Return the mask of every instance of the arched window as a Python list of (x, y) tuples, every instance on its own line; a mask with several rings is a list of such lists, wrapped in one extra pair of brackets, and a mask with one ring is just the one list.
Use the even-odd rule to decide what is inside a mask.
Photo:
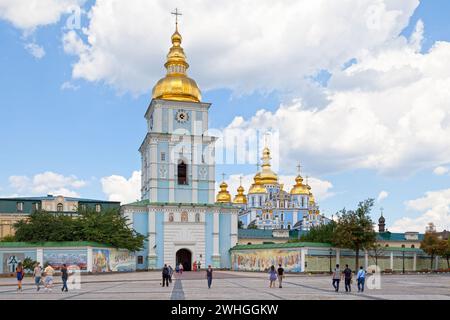
[(284, 215), (285, 214), (281, 213), (281, 221), (284, 221)]
[(59, 203), (58, 205), (57, 203), (57, 212), (63, 212), (63, 204)]
[(173, 213), (169, 213), (169, 222), (173, 222), (174, 220), (174, 214)]
[(411, 248), (415, 248), (415, 245), (411, 245)]
[(186, 185), (188, 184), (187, 179), (187, 166), (184, 161), (180, 161), (177, 168), (178, 184), (181, 185)]
[(389, 247), (389, 244), (386, 244), (385, 247)]
[(288, 231), (289, 230), (291, 229), (291, 225), (289, 223), (287, 227), (288, 227)]
[(196, 213), (195, 218), (195, 222), (200, 222), (200, 214), (198, 213)]
[(187, 212), (183, 212), (181, 215), (181, 222), (188, 222), (188, 214)]
[(404, 244), (400, 247), (405, 248), (405, 245)]
[(304, 207), (304, 197), (301, 197), (301, 206)]

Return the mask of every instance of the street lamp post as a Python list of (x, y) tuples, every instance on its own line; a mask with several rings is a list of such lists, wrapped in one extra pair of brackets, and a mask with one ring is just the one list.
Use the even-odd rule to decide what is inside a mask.
[(332, 253), (332, 248), (330, 248), (329, 253), (329, 268), (331, 274), (332, 271), (332, 259), (331, 261)]
[(403, 262), (402, 271), (403, 275), (405, 272), (405, 252), (406, 251), (402, 250), (402, 258)]

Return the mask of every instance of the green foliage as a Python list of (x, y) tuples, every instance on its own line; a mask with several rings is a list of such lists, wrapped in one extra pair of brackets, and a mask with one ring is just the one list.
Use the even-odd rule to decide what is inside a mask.
[(431, 259), (431, 264), (430, 269), (432, 270), (433, 269), (433, 265), (434, 257), (440, 253), (440, 243), (441, 241), (438, 236), (435, 230), (435, 229), (430, 228), (425, 234), (423, 240), (422, 240), (420, 248), (429, 255), (430, 255)]
[(243, 229), (243, 222), (240, 220), (238, 220), (238, 229)]
[(447, 240), (443, 240), (439, 241), (438, 248), (438, 252), (437, 254), (444, 259), (446, 259), (447, 263), (447, 266), (450, 270), (450, 238)]
[(16, 232), (15, 237), (16, 241), (40, 242), (43, 241), (89, 241), (110, 245), (116, 248), (124, 248), (133, 251), (137, 251), (143, 248), (145, 237), (129, 227), (127, 219), (119, 214), (117, 209), (106, 210), (99, 213), (92, 209), (88, 209), (84, 211), (81, 211), (73, 217), (63, 214), (55, 214), (42, 211), (33, 213), (29, 217), (29, 219), (20, 221), (15, 224)]
[(307, 242), (312, 242), (329, 243), (334, 244), (334, 240), (336, 228), (337, 226), (336, 222), (332, 221), (330, 223), (321, 225), (314, 227), (311, 228), (309, 232), (305, 234), (300, 237), (300, 241)]
[(22, 261), (24, 269), (27, 271), (33, 271), (35, 266), (36, 266), (37, 262), (29, 257), (27, 257)]
[(355, 263), (357, 270), (359, 266), (359, 254), (360, 250), (369, 249), (376, 243), (376, 234), (373, 228), (373, 222), (369, 215), (374, 203), (374, 199), (368, 199), (359, 203), (358, 208), (354, 211), (347, 211), (345, 208), (338, 213), (338, 222), (335, 230), (333, 243), (340, 247), (352, 249), (356, 252)]
[(0, 242), (15, 242), (16, 240), (15, 236), (13, 235), (8, 235), (4, 237), (3, 237), (1, 241)]
[(252, 224), (253, 225), (250, 225), (246, 228), (249, 229), (258, 229), (256, 225)]

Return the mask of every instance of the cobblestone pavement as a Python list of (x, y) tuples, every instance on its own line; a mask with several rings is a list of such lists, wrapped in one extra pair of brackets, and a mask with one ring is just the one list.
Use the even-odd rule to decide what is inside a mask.
[(383, 299), (433, 299), (450, 300), (450, 274), (433, 275), (429, 274), (405, 275), (381, 275), (380, 289), (366, 289), (364, 293), (357, 293), (356, 283), (352, 285), (352, 293), (346, 293), (341, 282), (340, 292), (336, 293), (332, 287), (330, 276), (318, 275), (287, 275), (284, 281), (283, 288), (269, 288), (268, 275), (261, 273), (254, 273), (223, 271), (215, 271), (212, 289), (208, 289), (204, 270), (200, 272), (187, 272), (182, 275), (176, 275), (169, 287), (161, 287), (160, 272), (145, 272), (81, 276), (81, 290), (72, 290), (67, 293), (59, 291), (61, 287), (59, 278), (55, 278), (55, 284), (52, 292), (36, 291), (31, 278), (25, 278), (23, 292), (16, 292), (15, 278), (0, 278), (0, 300), (17, 299), (33, 300), (38, 299), (60, 300), (71, 299), (112, 299), (116, 300), (135, 299), (158, 299), (189, 300), (196, 299), (251, 300), (292, 300), (311, 299), (315, 300), (358, 299), (378, 300)]

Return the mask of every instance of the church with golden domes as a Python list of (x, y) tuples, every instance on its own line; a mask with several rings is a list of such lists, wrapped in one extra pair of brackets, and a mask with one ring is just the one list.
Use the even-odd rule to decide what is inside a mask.
[(289, 191), (284, 191), (284, 185), (279, 183), (278, 175), (272, 171), (270, 161), (271, 159), (269, 147), (264, 147), (262, 157), (262, 170), (254, 175), (254, 182), (250, 187), (246, 195), (242, 184), (238, 187), (236, 196), (232, 199), (225, 182), (220, 185), (220, 190), (217, 196), (217, 202), (224, 203), (230, 203), (240, 208), (239, 219), (243, 228), (274, 229), (282, 229), (308, 231), (311, 227), (330, 222), (330, 220), (321, 214), (311, 189), (307, 181), (304, 183), (303, 177), (299, 174), (295, 179), (295, 183)]

